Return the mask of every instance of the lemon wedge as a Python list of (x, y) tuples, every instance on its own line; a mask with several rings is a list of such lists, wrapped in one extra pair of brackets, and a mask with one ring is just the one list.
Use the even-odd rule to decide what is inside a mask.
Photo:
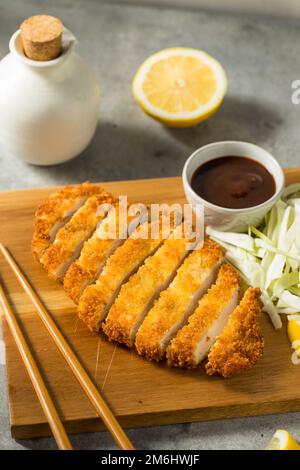
[(266, 450), (300, 450), (300, 446), (295, 440), (290, 433), (284, 430), (277, 430), (266, 448)]
[(299, 322), (295, 320), (290, 320), (288, 323), (288, 334), (290, 341), (292, 345), (295, 344), (296, 341), (298, 341), (299, 347), (298, 345), (295, 349), (297, 352), (297, 356), (300, 357), (300, 322)]
[(150, 116), (169, 126), (178, 127), (187, 127), (195, 125), (211, 116), (219, 108), (227, 89), (227, 79), (224, 69), (218, 61), (203, 51), (190, 48), (178, 47), (165, 49), (149, 57), (140, 67), (133, 80), (133, 95), (140, 106)]

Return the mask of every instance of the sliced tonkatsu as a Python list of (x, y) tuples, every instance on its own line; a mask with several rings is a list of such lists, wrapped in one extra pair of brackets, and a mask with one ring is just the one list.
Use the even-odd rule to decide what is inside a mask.
[(207, 375), (220, 375), (226, 378), (242, 373), (254, 366), (263, 354), (264, 346), (264, 341), (261, 335), (260, 330), (261, 303), (260, 298), (261, 293), (260, 289), (254, 288), (248, 288), (240, 303), (231, 314), (227, 324), (215, 343), (212, 347), (208, 357), (208, 362), (206, 366)]
[(92, 236), (84, 244), (80, 256), (68, 269), (64, 278), (64, 289), (71, 299), (77, 304), (82, 293), (86, 287), (94, 282), (100, 273), (107, 259), (115, 250), (119, 246), (124, 242), (127, 236), (131, 234), (139, 223), (148, 214), (142, 214), (130, 216), (125, 207), (125, 214), (122, 213), (124, 208), (116, 204), (108, 213), (106, 218), (100, 224)]
[(200, 300), (196, 309), (193, 314), (189, 317), (188, 324), (182, 328), (171, 342), (167, 349), (167, 355), (168, 365), (179, 367), (196, 368), (207, 355), (211, 347), (223, 330), (228, 320), (230, 314), (234, 310), (238, 303), (240, 284), (239, 273), (229, 264), (224, 264), (220, 268), (216, 282)]
[(35, 258), (39, 261), (44, 252), (54, 240), (56, 235), (59, 230), (86, 201), (87, 198), (95, 194), (103, 192), (103, 189), (90, 183), (86, 182), (79, 185), (72, 185), (66, 186), (60, 190), (50, 195), (37, 209), (35, 215), (35, 228), (32, 243), (32, 250)]
[(40, 261), (48, 272), (49, 276), (57, 280), (62, 280), (66, 271), (70, 265), (79, 255), (85, 241), (91, 236), (99, 222), (104, 219), (107, 214), (110, 207), (113, 202), (113, 198), (109, 193), (102, 191), (101, 193), (90, 197), (87, 200), (72, 217), (57, 233), (54, 241), (46, 250), (43, 254)]
[(78, 307), (78, 315), (91, 330), (97, 332), (101, 329), (101, 324), (118, 294), (123, 283), (125, 283), (129, 278), (141, 265), (147, 257), (152, 255), (158, 248), (166, 237), (170, 234), (170, 229), (159, 224), (157, 238), (151, 238), (151, 234), (156, 231), (157, 224), (154, 220), (153, 222), (140, 225), (126, 241), (120, 246), (116, 250), (108, 259), (95, 284), (89, 285), (84, 291), (80, 299)]
[(117, 298), (110, 309), (105, 323), (102, 328), (104, 332), (110, 340), (125, 344), (130, 347), (133, 346), (136, 333), (141, 324), (154, 301), (163, 289), (167, 287), (175, 275), (178, 268), (187, 254), (188, 241), (184, 236), (178, 237), (183, 231), (182, 224), (174, 230), (169, 238), (165, 240), (160, 248), (151, 256), (147, 258), (145, 262), (136, 273), (131, 276), (128, 282), (123, 285)]
[(147, 357), (148, 359), (157, 361), (162, 360), (165, 355), (166, 348), (170, 341), (184, 324), (195, 308), (200, 298), (207, 290), (215, 280), (217, 275), (218, 270), (224, 258), (224, 253), (220, 246), (212, 241), (206, 240), (201, 248), (190, 253), (178, 270), (174, 279), (168, 288), (161, 293), (159, 298), (147, 315), (136, 336), (135, 345), (138, 353)]
[(226, 378), (243, 372), (254, 366), (263, 354), (264, 342), (260, 332), (261, 301), (259, 289), (248, 288), (241, 301), (240, 275), (232, 265), (224, 262), (226, 254), (219, 244), (207, 238), (200, 244), (201, 234), (193, 234), (194, 227), (189, 227), (189, 219), (182, 221), (182, 208), (175, 203), (171, 208), (165, 204), (160, 205), (158, 215), (143, 204), (133, 204), (124, 208), (122, 201), (117, 202), (112, 195), (98, 186), (87, 182), (79, 185), (67, 186), (49, 196), (37, 209), (32, 246), (33, 255), (43, 266), (51, 277), (63, 283), (65, 291), (78, 306), (78, 316), (92, 332), (99, 333), (102, 328), (109, 340), (135, 348), (140, 355), (157, 362), (166, 358), (169, 366), (195, 368), (207, 357), (206, 371), (208, 375), (218, 375)]

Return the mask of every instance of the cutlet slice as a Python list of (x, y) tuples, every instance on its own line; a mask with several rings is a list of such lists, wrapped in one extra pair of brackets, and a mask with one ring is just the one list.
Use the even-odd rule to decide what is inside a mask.
[(185, 260), (178, 270), (176, 276), (168, 288), (161, 293), (159, 298), (147, 315), (140, 328), (136, 336), (135, 345), (138, 353), (147, 357), (148, 359), (158, 361), (163, 359), (167, 345), (187, 320), (189, 316), (194, 310), (199, 300), (211, 285), (215, 281), (219, 267), (224, 258), (224, 253), (220, 246), (211, 240), (206, 240), (201, 248), (193, 251)]
[(107, 216), (100, 224), (92, 236), (84, 244), (80, 256), (68, 269), (64, 278), (64, 289), (71, 299), (77, 304), (83, 291), (88, 285), (93, 283), (100, 273), (107, 259), (125, 240), (134, 230), (139, 223), (147, 214), (140, 213), (139, 215), (131, 216), (127, 210), (123, 214), (124, 208), (118, 204), (109, 211)]
[[(92, 235), (97, 225), (106, 215), (113, 200), (112, 196), (108, 193), (103, 191), (102, 193), (90, 197), (85, 203), (58, 232), (52, 245), (49, 246), (41, 258), (41, 262), (48, 272), (49, 276), (57, 280), (61, 280), (70, 265), (79, 255), (84, 242)], [(99, 210), (101, 206), (103, 209)]]
[(256, 364), (262, 355), (264, 348), (264, 340), (260, 332), (260, 320), (261, 312), (260, 289), (254, 288), (248, 288), (240, 303), (231, 314), (227, 323), (224, 329), (213, 346), (208, 356), (208, 362), (206, 366), (207, 375), (220, 375), (226, 378), (244, 372)]
[(179, 367), (195, 368), (207, 355), (211, 347), (214, 343), (217, 337), (223, 330), (228, 320), (230, 314), (234, 309), (238, 302), (240, 284), (238, 272), (229, 264), (224, 264), (220, 268), (216, 282), (200, 300), (196, 309), (193, 314), (189, 317), (188, 323), (180, 330), (167, 348), (167, 355), (168, 365)]
[(115, 302), (110, 309), (105, 323), (102, 328), (104, 332), (110, 340), (125, 344), (129, 347), (133, 346), (134, 339), (137, 331), (155, 299), (163, 289), (167, 287), (176, 273), (177, 269), (183, 260), (187, 253), (187, 240), (183, 237), (179, 240), (178, 233), (183, 230), (181, 225), (174, 230), (169, 238), (165, 240), (160, 248), (151, 256), (147, 258), (145, 262), (136, 273), (132, 275), (127, 283), (123, 285)]
[(126, 241), (119, 247), (115, 251), (108, 259), (95, 284), (89, 285), (84, 291), (79, 301), (78, 310), (78, 314), (80, 318), (88, 327), (92, 331), (97, 332), (101, 329), (101, 324), (118, 294), (123, 283), (127, 281), (132, 274), (139, 268), (146, 258), (154, 253), (162, 243), (163, 239), (169, 235), (169, 229), (160, 225), (158, 229), (158, 238), (151, 238), (151, 233), (156, 230), (156, 222), (141, 224)]
[(66, 186), (61, 190), (50, 195), (38, 208), (35, 214), (35, 228), (32, 243), (32, 251), (36, 259), (39, 261), (43, 253), (54, 240), (56, 235), (59, 230), (86, 201), (88, 197), (103, 191), (101, 188), (92, 184), (86, 182), (79, 185), (72, 185)]

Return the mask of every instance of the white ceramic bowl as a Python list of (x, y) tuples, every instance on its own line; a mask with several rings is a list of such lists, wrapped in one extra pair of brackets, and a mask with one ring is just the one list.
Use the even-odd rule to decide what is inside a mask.
[[(184, 166), (182, 175), (185, 194), (187, 199), (190, 204), (204, 206), (204, 210), (205, 224), (222, 231), (245, 231), (249, 225), (259, 225), (265, 215), (280, 197), (284, 188), (284, 174), (282, 168), (274, 157), (264, 149), (251, 143), (238, 141), (222, 141), (207, 145), (198, 149), (189, 157)], [(201, 165), (208, 161), (225, 156), (237, 156), (250, 158), (260, 163), (273, 175), (276, 186), (275, 194), (269, 199), (263, 203), (249, 208), (239, 209), (233, 209), (221, 207), (213, 204), (200, 197), (191, 187), (191, 179), (196, 169)]]

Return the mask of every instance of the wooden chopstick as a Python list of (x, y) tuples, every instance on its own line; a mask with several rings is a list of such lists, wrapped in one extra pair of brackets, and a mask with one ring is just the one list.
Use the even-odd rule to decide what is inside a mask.
[(1, 284), (0, 285), (0, 304), (3, 310), (7, 322), (23, 361), (35, 391), (45, 415), (53, 434), (59, 449), (64, 450), (71, 450), (73, 449), (63, 425), (59, 417), (58, 413), (52, 400), (36, 363), (31, 353), (30, 349), (20, 328), (17, 320), (10, 306)]
[(108, 406), (95, 385), (73, 351), (50, 315), (45, 308), (35, 292), (15, 261), (5, 247), (0, 242), (0, 249), (19, 282), (33, 303), (40, 317), (57, 346), (92, 404), (103, 421), (105, 425), (120, 448), (126, 450), (134, 450), (133, 445)]

